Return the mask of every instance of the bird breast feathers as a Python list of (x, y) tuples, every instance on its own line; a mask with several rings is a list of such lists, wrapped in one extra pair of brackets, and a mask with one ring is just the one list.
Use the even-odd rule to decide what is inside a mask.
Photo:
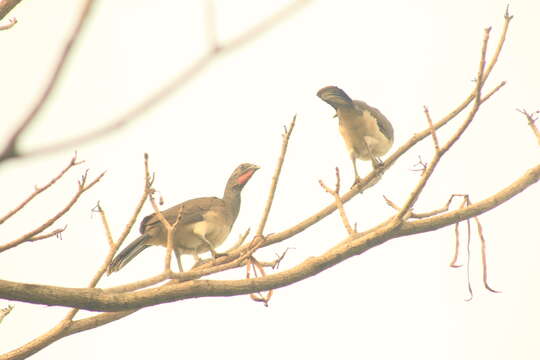
[(341, 108), (338, 112), (339, 122), (339, 129), (348, 150), (352, 154), (363, 159), (369, 159), (369, 153), (366, 148), (364, 141), (368, 144), (375, 156), (381, 156), (386, 153), (392, 144), (378, 128), (377, 120), (369, 110), (365, 110), (351, 109), (342, 111)]

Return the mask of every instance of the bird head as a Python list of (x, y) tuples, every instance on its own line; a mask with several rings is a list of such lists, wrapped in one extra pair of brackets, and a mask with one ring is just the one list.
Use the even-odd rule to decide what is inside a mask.
[(233, 172), (229, 179), (228, 183), (233, 189), (241, 190), (244, 186), (250, 179), (252, 176), (260, 167), (256, 165), (247, 163), (243, 163), (238, 166)]
[(337, 110), (338, 107), (342, 106), (353, 105), (353, 101), (344, 91), (339, 88), (335, 86), (328, 86), (324, 87), (317, 92), (317, 96)]

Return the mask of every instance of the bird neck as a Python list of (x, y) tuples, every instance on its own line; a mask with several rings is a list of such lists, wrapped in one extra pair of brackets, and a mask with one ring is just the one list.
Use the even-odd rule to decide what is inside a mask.
[(223, 200), (226, 206), (231, 212), (235, 220), (238, 215), (240, 209), (241, 201), (241, 190), (234, 187), (227, 186), (224, 191)]

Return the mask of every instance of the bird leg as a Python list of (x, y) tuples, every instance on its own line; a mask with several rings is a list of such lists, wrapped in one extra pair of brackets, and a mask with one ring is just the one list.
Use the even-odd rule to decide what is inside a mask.
[(351, 160), (352, 160), (355, 177), (355, 180), (352, 186), (353, 187), (358, 184), (360, 183), (361, 179), (358, 174), (356, 163), (356, 161), (355, 157), (351, 156)]
[(372, 151), (365, 137), (362, 138), (367, 149), (372, 163), (373, 168), (376, 169), (382, 166), (383, 164), (383, 162), (378, 158), (374, 156)]
[(175, 257), (176, 257), (179, 270), (179, 272), (183, 272), (183, 268), (181, 262), (181, 252), (180, 248), (176, 247), (174, 247), (174, 249)]
[(201, 236), (202, 240), (207, 244), (212, 255), (214, 259), (218, 258), (219, 257), (226, 256), (229, 254), (225, 253), (220, 253), (216, 252), (214, 245), (208, 240), (207, 240), (205, 236)]
[(192, 255), (195, 261), (194, 265), (193, 265), (192, 269), (202, 265), (210, 261), (210, 259), (202, 259), (197, 255), (199, 254), (194, 253)]

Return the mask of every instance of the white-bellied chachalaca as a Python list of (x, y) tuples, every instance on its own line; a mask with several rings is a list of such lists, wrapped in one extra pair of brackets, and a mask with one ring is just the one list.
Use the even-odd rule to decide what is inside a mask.
[(371, 160), (374, 169), (382, 163), (379, 157), (387, 153), (393, 144), (394, 138), (393, 127), (386, 117), (377, 109), (368, 105), (364, 101), (353, 100), (342, 90), (335, 86), (328, 86), (319, 90), (317, 94), (321, 99), (333, 107), (339, 120), (339, 129), (343, 138), (353, 164), (355, 176), (355, 184), (360, 181), (356, 165), (356, 159), (367, 160)]
[[(173, 234), (173, 248), (180, 272), (182, 271), (181, 254), (191, 254), (199, 261), (198, 254), (210, 251), (215, 258), (216, 254), (215, 248), (224, 242), (231, 230), (240, 210), (242, 189), (259, 167), (252, 164), (245, 163), (238, 166), (229, 178), (224, 191), (223, 198), (207, 197), (191, 199), (161, 212), (167, 221), (173, 225), (177, 219), (180, 210), (181, 216)], [(112, 261), (108, 268), (108, 274), (118, 271), (146, 248), (154, 245), (167, 246), (167, 231), (155, 213), (143, 218), (140, 227), (141, 235), (120, 252)]]

